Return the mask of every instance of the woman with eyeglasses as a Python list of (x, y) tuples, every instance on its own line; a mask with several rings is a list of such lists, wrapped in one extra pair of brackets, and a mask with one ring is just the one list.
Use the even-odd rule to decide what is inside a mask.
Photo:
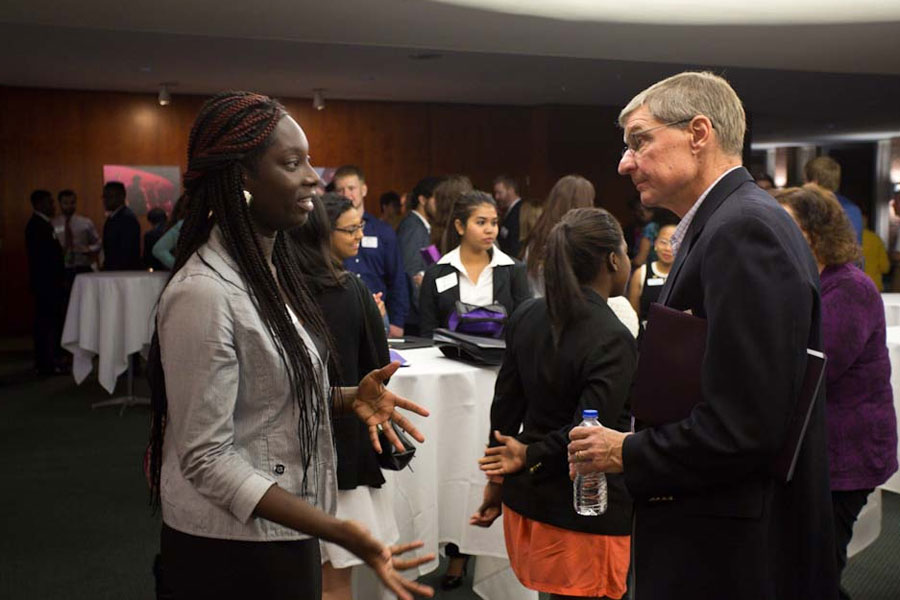
[[(381, 314), (368, 288), (362, 280), (343, 268), (343, 260), (357, 255), (363, 234), (361, 213), (354, 209), (350, 199), (335, 193), (327, 193), (316, 200), (306, 223), (290, 231), (291, 247), (313, 297), (321, 310), (339, 359), (337, 372), (328, 374), (332, 381), (339, 380), (342, 386), (356, 386), (362, 376), (389, 363), (389, 354)], [(354, 520), (365, 525), (376, 539), (387, 544), (395, 543), (399, 537), (390, 497), (365, 425), (355, 416), (335, 416), (333, 423), (334, 437), (337, 454), (337, 518)], [(352, 598), (351, 567), (362, 564), (361, 559), (335, 544), (325, 542), (321, 543), (323, 600), (348, 600)]]
[(664, 218), (655, 222), (658, 230), (652, 246), (657, 260), (650, 261), (636, 269), (631, 276), (628, 292), (628, 299), (638, 315), (641, 323), (646, 321), (650, 305), (658, 300), (660, 293), (675, 259), (675, 253), (672, 247), (671, 239), (677, 227), (677, 219), (673, 218)]

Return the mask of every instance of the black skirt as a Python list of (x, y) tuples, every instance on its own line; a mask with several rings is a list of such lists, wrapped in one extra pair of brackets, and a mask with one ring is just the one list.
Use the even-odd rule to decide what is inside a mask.
[(161, 555), (158, 596), (175, 600), (229, 599), (290, 600), (304, 599), (317, 600), (321, 598), (321, 565), (318, 539), (312, 538), (296, 541), (254, 542), (206, 538), (182, 533), (163, 524), (161, 535)]

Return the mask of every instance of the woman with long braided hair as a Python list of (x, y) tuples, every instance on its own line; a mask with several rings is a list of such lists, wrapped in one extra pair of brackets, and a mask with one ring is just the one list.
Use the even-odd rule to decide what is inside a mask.
[[(430, 595), (431, 589), (402, 578), (395, 570), (418, 565), (432, 557), (400, 561), (393, 557), (419, 545), (386, 548), (357, 523), (334, 519), (336, 484), (331, 412), (355, 412), (369, 427), (373, 445), (378, 445), (376, 428), (391, 420), (422, 442), (422, 435), (394, 408), (404, 408), (427, 416), (427, 411), (387, 391), (382, 382), (400, 366), (395, 363), (370, 373), (355, 387), (330, 389), (326, 368), (335, 360), (326, 326), (289, 254), (283, 232), (303, 223), (313, 206), (311, 200), (318, 178), (310, 165), (306, 135), (280, 104), (256, 93), (227, 92), (210, 99), (200, 111), (189, 137), (188, 167), (184, 180), (189, 206), (178, 243), (172, 275), (160, 299), (150, 370), (153, 401), (150, 472), (153, 498), (162, 509), (162, 584), (177, 598), (319, 598), (322, 592), (318, 537), (344, 546), (372, 567), (385, 585), (403, 599), (414, 593)], [(401, 448), (389, 425), (384, 431)]]

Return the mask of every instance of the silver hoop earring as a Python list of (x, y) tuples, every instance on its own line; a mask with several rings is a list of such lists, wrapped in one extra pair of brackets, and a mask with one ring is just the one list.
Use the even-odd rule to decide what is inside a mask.
[(252, 194), (248, 191), (243, 189), (243, 193), (245, 201), (248, 206), (251, 204), (253, 198)]

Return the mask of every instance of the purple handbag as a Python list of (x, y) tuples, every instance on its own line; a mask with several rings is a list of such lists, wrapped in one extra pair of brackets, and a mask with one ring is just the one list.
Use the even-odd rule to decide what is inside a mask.
[(496, 338), (501, 338), (508, 318), (506, 308), (500, 304), (493, 304), (486, 306), (477, 306), (460, 301), (456, 301), (455, 309), (448, 318), (448, 330), (478, 336)]

